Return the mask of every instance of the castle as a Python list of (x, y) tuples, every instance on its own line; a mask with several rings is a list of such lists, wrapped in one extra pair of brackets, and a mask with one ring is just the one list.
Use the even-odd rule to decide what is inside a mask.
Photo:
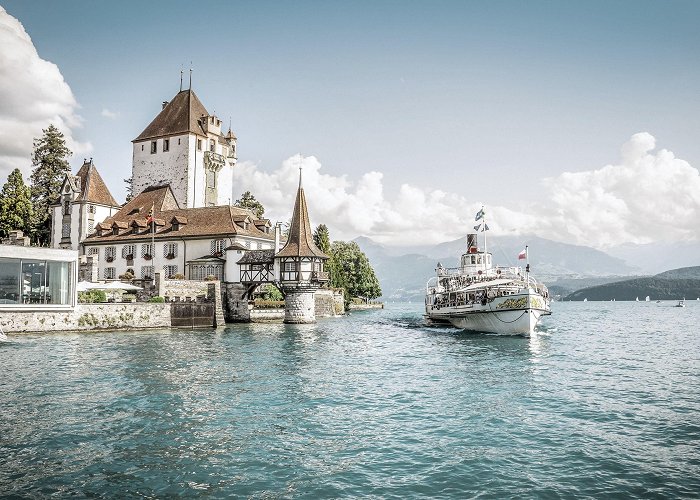
[(285, 322), (308, 322), (314, 319), (313, 300), (315, 290), (329, 278), (324, 269), (325, 255), (313, 243), (305, 197), (300, 178), (289, 237), (284, 241), (279, 226), (247, 209), (232, 206), (233, 172), (237, 159), (237, 139), (231, 130), (223, 134), (220, 119), (208, 112), (192, 89), (179, 91), (172, 100), (163, 102), (161, 111), (133, 141), (132, 198), (122, 206), (116, 202), (91, 159), (86, 160), (75, 176), (66, 176), (56, 202), (52, 207), (51, 247), (78, 250), (81, 256), (79, 279), (89, 281), (110, 280), (129, 277), (148, 281), (160, 274), (166, 278), (197, 280), (216, 280), (241, 287), (248, 297), (262, 283), (274, 283), (286, 294)]

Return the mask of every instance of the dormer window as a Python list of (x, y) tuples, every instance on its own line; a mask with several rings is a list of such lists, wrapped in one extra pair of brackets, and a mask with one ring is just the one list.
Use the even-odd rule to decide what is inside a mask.
[(119, 228), (116, 226), (115, 225), (112, 229), (112, 234), (114, 235), (118, 235), (119, 233)]

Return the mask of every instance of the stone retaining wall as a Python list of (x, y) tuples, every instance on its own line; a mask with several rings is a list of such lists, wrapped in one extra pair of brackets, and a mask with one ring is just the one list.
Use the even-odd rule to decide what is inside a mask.
[(161, 279), (160, 273), (156, 273), (156, 295), (162, 296), (169, 301), (195, 300), (199, 299), (214, 302), (215, 304), (215, 317), (214, 326), (225, 326), (225, 321), (224, 308), (222, 302), (221, 282), (217, 281), (174, 280)]
[(169, 328), (171, 324), (170, 305), (161, 303), (105, 303), (103, 304), (79, 304), (73, 311), (26, 311), (0, 312), (0, 326), (5, 333), (49, 332), (58, 331), (78, 331), (124, 329)]
[(280, 322), (284, 320), (285, 312), (283, 308), (277, 309), (254, 309), (250, 310), (250, 322)]
[(315, 294), (315, 305), (316, 317), (332, 317), (344, 314), (344, 296), (342, 290), (328, 289), (319, 289)]
[(352, 310), (362, 310), (379, 309), (383, 309), (385, 304), (381, 303), (356, 304), (351, 303), (350, 305), (349, 303), (349, 309)]

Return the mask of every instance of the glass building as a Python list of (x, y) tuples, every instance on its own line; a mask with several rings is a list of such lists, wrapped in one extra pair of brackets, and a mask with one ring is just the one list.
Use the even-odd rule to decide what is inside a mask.
[(76, 284), (78, 251), (48, 248), (0, 245), (0, 310), (14, 309), (29, 310), (42, 310), (72, 308), (76, 305), (77, 299)]

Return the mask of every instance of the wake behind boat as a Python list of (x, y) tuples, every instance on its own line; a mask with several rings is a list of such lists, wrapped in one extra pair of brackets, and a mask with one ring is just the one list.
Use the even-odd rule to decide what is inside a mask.
[[(549, 293), (545, 285), (536, 281), (529, 273), (528, 247), (518, 256), (528, 260), (524, 272), (521, 267), (494, 267), (492, 263), (492, 255), (486, 251), (485, 237), (483, 252), (477, 245), (477, 234), (467, 234), (467, 251), (461, 256), (460, 267), (453, 269), (444, 268), (438, 263), (437, 275), (429, 280), (426, 286), (425, 304), (427, 317), (434, 322), (449, 323), (459, 328), (475, 331), (509, 335), (519, 335), (530, 336), (542, 316), (551, 314)], [(482, 232), (487, 230), (488, 226), (484, 223), (474, 227), (477, 231), (483, 226)], [(484, 218), (483, 208), (477, 215), (476, 221)]]

